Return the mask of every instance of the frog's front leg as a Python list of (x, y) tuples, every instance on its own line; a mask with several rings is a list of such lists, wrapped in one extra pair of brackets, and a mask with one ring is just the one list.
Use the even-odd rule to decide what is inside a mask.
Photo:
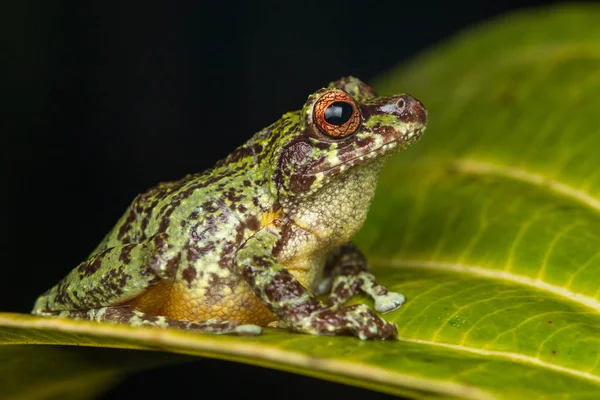
[(405, 298), (401, 293), (389, 292), (387, 288), (378, 284), (375, 279), (374, 275), (368, 272), (368, 264), (365, 258), (358, 248), (352, 243), (346, 243), (333, 251), (328, 257), (325, 269), (326, 276), (315, 290), (316, 295), (330, 293), (326, 303), (327, 305), (342, 305), (354, 295), (361, 291), (372, 297), (375, 302), (375, 310), (382, 313), (387, 313), (396, 310), (404, 303)]
[(65, 317), (103, 322), (125, 323), (135, 326), (173, 327), (210, 333), (233, 333), (245, 335), (261, 334), (262, 329), (254, 325), (244, 325), (237, 322), (209, 320), (205, 321), (184, 321), (140, 311), (131, 305), (139, 296), (162, 286), (165, 290), (155, 290), (154, 303), (161, 304), (176, 276), (179, 264), (180, 251), (169, 244), (169, 236), (163, 232), (141, 243), (133, 243), (106, 249), (94, 255), (74, 269), (60, 282), (38, 298), (32, 311), (35, 315)]
[(321, 335), (353, 335), (363, 339), (394, 339), (398, 336), (395, 324), (387, 322), (379, 317), (370, 309), (366, 305), (360, 304), (347, 307), (340, 305), (325, 305), (320, 302), (304, 287), (300, 284), (284, 266), (280, 264), (273, 254), (278, 238), (277, 234), (264, 228), (247, 241), (237, 252), (234, 264), (236, 271), (241, 275), (264, 304), (281, 320), (292, 330), (305, 333)]

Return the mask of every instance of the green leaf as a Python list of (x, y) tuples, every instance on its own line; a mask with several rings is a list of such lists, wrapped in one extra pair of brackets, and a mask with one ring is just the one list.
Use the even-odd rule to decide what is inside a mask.
[[(117, 380), (121, 374), (166, 363), (183, 362), (194, 356), (214, 357), (285, 370), (405, 396), (440, 398), (551, 398), (588, 399), (600, 397), (600, 170), (598, 163), (600, 137), (600, 7), (570, 6), (508, 16), (468, 31), (379, 80), (376, 86), (382, 93), (409, 92), (424, 101), (429, 110), (430, 125), (421, 142), (394, 159), (384, 171), (369, 218), (357, 241), (367, 254), (381, 283), (408, 296), (406, 305), (385, 317), (398, 324), (401, 338), (396, 342), (364, 342), (348, 337), (316, 337), (269, 329), (258, 338), (201, 335), (192, 333), (0, 314), (0, 374), (11, 379), (2, 385), (8, 398), (88, 398)], [(114, 347), (110, 349), (91, 349), (83, 346)], [(84, 394), (79, 388), (83, 385), (92, 385)]]

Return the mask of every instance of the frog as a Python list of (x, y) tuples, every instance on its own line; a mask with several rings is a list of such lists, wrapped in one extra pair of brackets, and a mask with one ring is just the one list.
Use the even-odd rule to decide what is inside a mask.
[[(70, 318), (129, 325), (179, 329), (210, 334), (260, 335), (266, 326), (311, 335), (347, 335), (363, 339), (395, 340), (398, 334), (397, 325), (379, 316), (397, 309), (406, 301), (402, 294), (390, 291), (377, 282), (365, 257), (351, 240), (363, 225), (375, 191), (380, 170), (388, 158), (418, 141), (427, 125), (427, 109), (412, 95), (378, 96), (372, 88), (357, 78), (349, 76), (339, 79), (311, 94), (300, 110), (286, 113), (278, 120), (257, 133), (210, 169), (169, 182), (162, 182), (136, 197), (116, 224), (87, 258), (36, 300), (32, 313), (41, 316)], [(362, 292), (374, 300), (374, 310), (365, 304), (346, 305), (350, 298)]]

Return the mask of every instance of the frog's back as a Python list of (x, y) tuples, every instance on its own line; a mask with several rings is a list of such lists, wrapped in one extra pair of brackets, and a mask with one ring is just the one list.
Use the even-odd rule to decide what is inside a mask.
[[(175, 197), (181, 197), (200, 188), (210, 189), (210, 179), (211, 175), (210, 170), (203, 173), (190, 175), (176, 181), (162, 182), (141, 194), (137, 195), (113, 228), (90, 255), (94, 255), (107, 248), (119, 246), (126, 244), (134, 244), (139, 243), (159, 233), (168, 229), (171, 222), (170, 217), (175, 208), (168, 205), (174, 205)], [(197, 193), (195, 197), (205, 195), (205, 190), (199, 190), (203, 193)]]
[[(217, 229), (223, 222), (231, 217), (236, 225), (247, 220), (249, 216), (257, 216), (265, 207), (261, 203), (269, 196), (264, 193), (262, 175), (257, 171), (248, 148), (253, 142), (249, 142), (220, 162), (213, 168), (200, 173), (188, 175), (176, 181), (162, 182), (136, 197), (114, 227), (92, 253), (92, 255), (111, 247), (140, 243), (160, 233), (168, 233), (171, 237), (171, 241), (180, 242), (193, 237), (195, 231), (190, 231), (190, 225), (201, 225), (208, 222), (214, 223)], [(236, 168), (232, 168), (231, 160), (241, 158)], [(227, 228), (235, 230), (236, 226)]]

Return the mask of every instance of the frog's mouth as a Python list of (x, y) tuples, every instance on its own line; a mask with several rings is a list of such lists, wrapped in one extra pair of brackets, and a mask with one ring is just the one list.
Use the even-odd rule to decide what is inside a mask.
[(316, 163), (303, 175), (306, 176), (317, 176), (322, 175), (323, 177), (335, 175), (355, 166), (367, 163), (375, 159), (385, 160), (388, 155), (392, 155), (410, 146), (420, 139), (426, 127), (423, 125), (407, 130), (403, 133), (398, 133), (398, 130), (391, 127), (374, 127), (373, 131), (377, 133), (377, 139), (369, 138), (365, 140), (368, 144), (363, 144), (359, 141), (355, 142), (350, 150), (345, 153), (342, 153), (333, 159), (326, 159)]

